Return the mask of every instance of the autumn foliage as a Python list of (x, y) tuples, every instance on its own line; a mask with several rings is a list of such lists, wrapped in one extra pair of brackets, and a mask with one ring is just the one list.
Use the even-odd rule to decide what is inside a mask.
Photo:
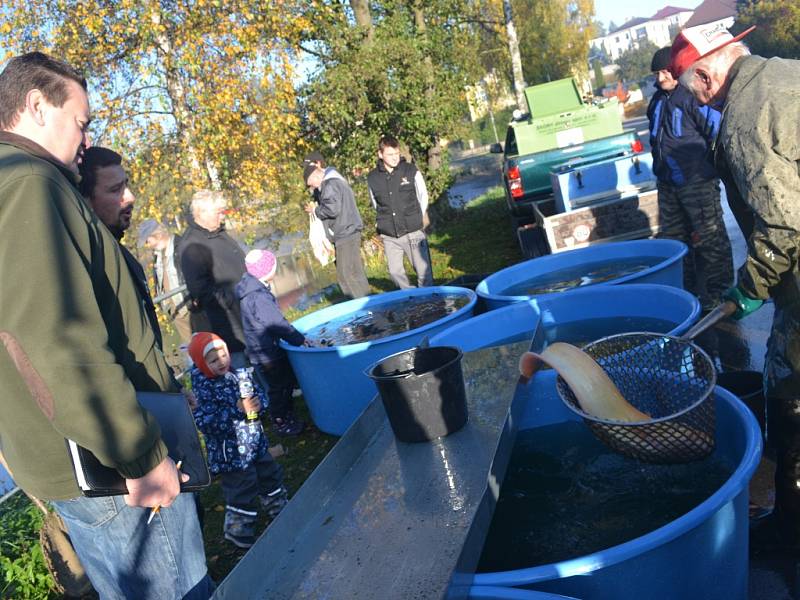
[(293, 56), (299, 34), (308, 24), (293, 2), (236, 0), (182, 0), (166, 2), (139, 0), (5, 0), (0, 34), (10, 55), (38, 49), (60, 57), (82, 70), (88, 78), (95, 123), (92, 128), (94, 143), (112, 146), (125, 153), (139, 200), (139, 215), (168, 220), (181, 213), (189, 194), (200, 186), (229, 190), (244, 220), (277, 214), (290, 189), (288, 173), (295, 179), (299, 123), (293, 79)]

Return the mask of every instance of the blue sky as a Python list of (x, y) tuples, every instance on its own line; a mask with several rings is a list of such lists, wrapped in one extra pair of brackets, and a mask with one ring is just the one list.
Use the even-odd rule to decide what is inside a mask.
[(637, 0), (633, 2), (629, 0), (595, 0), (595, 6), (596, 18), (607, 27), (610, 20), (619, 26), (632, 17), (650, 17), (663, 7), (670, 6), (680, 8), (695, 9), (703, 0)]

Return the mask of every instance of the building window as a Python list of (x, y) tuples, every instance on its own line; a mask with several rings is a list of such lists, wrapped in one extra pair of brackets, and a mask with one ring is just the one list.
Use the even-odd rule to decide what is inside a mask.
[(646, 30), (645, 26), (640, 28), (636, 30), (636, 35), (637, 39), (640, 39), (646, 37), (647, 33), (646, 34)]

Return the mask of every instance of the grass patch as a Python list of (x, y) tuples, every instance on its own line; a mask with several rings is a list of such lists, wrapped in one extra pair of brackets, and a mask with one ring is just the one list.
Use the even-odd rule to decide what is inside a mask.
[(38, 534), (42, 524), (43, 516), (41, 512), (22, 492), (17, 492), (0, 506), (0, 571), (2, 578), (0, 585), (0, 597), (20, 599), (46, 599), (59, 597), (53, 590), (54, 583), (45, 566)]

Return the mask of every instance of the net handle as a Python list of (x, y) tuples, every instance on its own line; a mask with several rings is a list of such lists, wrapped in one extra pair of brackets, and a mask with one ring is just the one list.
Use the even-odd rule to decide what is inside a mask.
[(734, 314), (738, 307), (733, 301), (725, 301), (710, 312), (684, 334), (677, 338), (682, 341), (691, 341), (697, 336), (711, 327), (723, 319)]

